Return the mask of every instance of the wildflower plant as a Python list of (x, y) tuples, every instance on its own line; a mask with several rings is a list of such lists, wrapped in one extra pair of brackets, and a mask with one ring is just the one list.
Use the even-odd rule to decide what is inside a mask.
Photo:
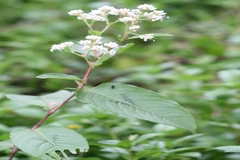
[[(156, 36), (169, 36), (169, 34), (150, 33), (138, 34), (140, 27), (139, 22), (147, 20), (150, 21), (163, 21), (167, 14), (162, 10), (157, 10), (153, 5), (143, 4), (134, 9), (130, 9), (124, 8), (118, 9), (111, 6), (104, 6), (86, 13), (81, 10), (73, 10), (67, 13), (71, 16), (75, 16), (79, 20), (83, 21), (88, 27), (89, 33), (86, 37), (75, 44), (70, 41), (52, 45), (50, 51), (53, 52), (56, 50), (69, 52), (85, 59), (89, 67), (82, 79), (74, 75), (69, 75), (61, 73), (49, 73), (36, 76), (42, 79), (50, 78), (72, 80), (76, 82), (77, 86), (74, 92), (63, 90), (50, 94), (42, 96), (36, 96), (16, 95), (8, 94), (7, 98), (18, 102), (45, 107), (48, 111), (45, 116), (34, 126), (30, 129), (20, 128), (12, 131), (10, 137), (13, 144), (13, 148), (10, 160), (12, 159), (19, 149), (28, 154), (43, 159), (62, 159), (55, 151), (59, 151), (65, 159), (69, 159), (68, 155), (63, 150), (69, 150), (72, 154), (77, 154), (77, 148), (81, 152), (86, 152), (90, 149), (87, 140), (80, 134), (72, 130), (58, 126), (46, 125), (42, 125), (46, 119), (62, 107), (66, 103), (75, 97), (79, 102), (92, 104), (97, 107), (108, 110), (114, 113), (145, 120), (186, 129), (195, 133), (196, 126), (195, 121), (191, 114), (177, 103), (152, 91), (126, 84), (116, 83), (104, 83), (92, 88), (84, 89), (91, 72), (95, 67), (99, 66), (105, 61), (128, 48), (131, 44), (126, 44), (122, 45), (125, 40), (138, 38), (144, 41), (152, 40)], [(104, 42), (104, 33), (116, 23), (122, 23), (125, 27), (123, 35), (116, 35), (118, 41), (114, 42)], [(95, 25), (97, 21), (105, 23), (105, 27), (100, 30), (95, 30)], [(115, 16), (115, 18), (108, 18), (111, 16)]]

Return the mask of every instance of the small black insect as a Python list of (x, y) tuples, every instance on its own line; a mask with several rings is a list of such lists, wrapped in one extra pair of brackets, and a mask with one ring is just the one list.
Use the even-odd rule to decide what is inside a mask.
[(116, 86), (112, 85), (111, 88), (114, 89), (115, 87)]

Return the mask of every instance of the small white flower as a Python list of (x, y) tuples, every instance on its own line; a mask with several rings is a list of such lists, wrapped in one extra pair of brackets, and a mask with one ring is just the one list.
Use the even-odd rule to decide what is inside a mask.
[(90, 10), (92, 11), (88, 14), (93, 15), (99, 15), (104, 16), (105, 14), (103, 11), (99, 10)]
[(66, 47), (69, 47), (73, 45), (74, 43), (70, 41), (68, 42), (66, 42), (60, 43)]
[(95, 21), (106, 21), (105, 14), (106, 13), (100, 10), (93, 10), (89, 13), (89, 17), (87, 17), (87, 19)]
[(85, 45), (81, 48), (84, 50), (90, 50), (91, 47), (89, 45)]
[(162, 10), (156, 10), (152, 12), (155, 14), (153, 15), (164, 16), (167, 14)]
[(108, 13), (111, 15), (119, 15), (119, 9), (114, 8)]
[(115, 9), (114, 7), (110, 6), (104, 6), (97, 9), (103, 12), (108, 13)]
[(69, 15), (74, 16), (79, 16), (84, 12), (81, 10), (70, 10), (72, 11), (68, 12)]
[(82, 40), (77, 43), (84, 45), (89, 45), (90, 46), (92, 42), (91, 40)]
[(132, 9), (131, 12), (137, 15), (141, 15), (142, 14), (141, 10), (137, 9)]
[(93, 41), (99, 41), (103, 38), (102, 37), (94, 35), (89, 35), (85, 37), (87, 39)]
[(149, 19), (153, 21), (159, 20), (162, 21), (166, 14), (164, 11), (160, 10), (159, 11), (155, 11), (148, 13), (146, 12), (142, 15)]
[(154, 21), (158, 20), (162, 21), (166, 14), (163, 10), (158, 10), (160, 11), (153, 11), (152, 21), (153, 21), (156, 20)]
[(119, 9), (119, 14), (123, 16), (127, 16), (130, 11), (130, 9), (124, 8), (123, 9)]
[(114, 56), (116, 53), (116, 51), (112, 49), (108, 52), (111, 56)]
[(108, 42), (110, 43), (105, 43), (104, 46), (111, 48), (118, 48), (118, 44), (115, 42)]
[(101, 16), (93, 15), (92, 15), (90, 19), (89, 17), (90, 20), (97, 21), (106, 21), (106, 18)]
[(139, 9), (132, 9), (134, 10), (130, 10), (132, 11), (128, 13), (128, 17), (131, 17), (135, 19), (138, 19), (142, 13)]
[(154, 38), (154, 34), (146, 34), (142, 35), (139, 36), (141, 40), (142, 38), (145, 42), (149, 39), (153, 39)]
[(90, 40), (82, 40), (78, 42), (79, 44), (83, 45), (82, 49), (85, 50), (90, 50), (90, 45), (91, 47), (92, 41)]
[(138, 28), (139, 30), (140, 26), (139, 25), (135, 25), (130, 27), (129, 26), (129, 30), (134, 31), (132, 32), (136, 32)]
[(69, 47), (73, 45), (74, 43), (70, 41), (68, 42), (64, 42), (60, 44), (56, 44), (52, 45), (51, 49), (50, 50), (52, 53), (55, 49), (56, 50), (62, 51), (65, 47)]
[(150, 10), (151, 11), (156, 9), (153, 5), (143, 4), (144, 5), (140, 5), (136, 8), (143, 10), (144, 11), (149, 11)]
[(56, 50), (62, 51), (64, 48), (64, 46), (60, 44), (56, 44), (52, 45), (52, 46), (50, 50), (52, 53), (55, 49)]
[(82, 13), (81, 15), (77, 17), (79, 20), (86, 19), (90, 19), (91, 17), (91, 15), (86, 13)]
[(99, 54), (98, 55), (106, 54), (108, 51), (109, 50), (105, 47), (102, 46), (104, 45), (94, 45), (96, 46), (92, 46), (91, 50), (94, 51), (95, 51)]
[(120, 22), (124, 22), (126, 25), (127, 22), (131, 22), (135, 20), (134, 18), (130, 17), (122, 17), (124, 18), (119, 18)]

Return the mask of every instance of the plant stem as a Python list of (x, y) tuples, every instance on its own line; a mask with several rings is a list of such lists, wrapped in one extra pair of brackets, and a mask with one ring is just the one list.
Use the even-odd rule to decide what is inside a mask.
[(105, 32), (109, 27), (109, 25), (107, 25), (101, 32), (101, 34)]
[(17, 147), (13, 146), (12, 149), (12, 150), (9, 160), (13, 160), (12, 159), (16, 153), (17, 153), (19, 149)]
[(75, 93), (74, 93), (69, 97), (57, 107), (55, 108), (53, 108), (50, 110), (48, 112), (34, 127), (33, 126), (31, 130), (34, 130), (40, 126), (48, 117), (54, 113), (61, 107), (75, 96)]
[[(76, 92), (76, 91), (64, 101), (58, 106), (49, 110), (48, 112), (36, 125), (31, 128), (31, 130), (34, 130), (38, 128), (48, 117), (54, 113), (70, 100), (75, 96)], [(78, 86), (78, 90), (82, 90), (85, 85), (86, 84), (89, 77), (92, 69), (91, 66), (90, 66), (85, 74), (83, 80), (82, 79), (82, 84), (79, 88)], [(14, 145), (11, 153), (11, 154), (9, 158), (9, 160), (12, 160), (14, 156), (18, 151), (19, 149), (15, 146)]]
[(115, 133), (111, 131), (111, 129), (107, 126), (105, 126), (105, 127), (112, 139), (116, 140), (120, 140), (119, 139)]
[(132, 156), (131, 147), (128, 151), (129, 156), (128, 157), (129, 160), (132, 160)]

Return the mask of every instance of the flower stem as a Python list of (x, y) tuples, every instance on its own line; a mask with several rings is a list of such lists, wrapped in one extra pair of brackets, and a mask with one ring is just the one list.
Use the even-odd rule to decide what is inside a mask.
[[(45, 120), (59, 109), (70, 100), (75, 96), (76, 92), (76, 91), (64, 101), (58, 106), (54, 108), (51, 108), (45, 116), (35, 125), (31, 128), (31, 130), (35, 130), (36, 129), (44, 122), (45, 122)], [(85, 74), (85, 75), (82, 82), (83, 86), (82, 84), (79, 88), (78, 86), (78, 90), (82, 90), (85, 85), (86, 84), (89, 77), (92, 69), (90, 65), (86, 73)], [(19, 149), (15, 146), (13, 146), (11, 154), (9, 158), (9, 160), (12, 160), (14, 156), (18, 151)]]

